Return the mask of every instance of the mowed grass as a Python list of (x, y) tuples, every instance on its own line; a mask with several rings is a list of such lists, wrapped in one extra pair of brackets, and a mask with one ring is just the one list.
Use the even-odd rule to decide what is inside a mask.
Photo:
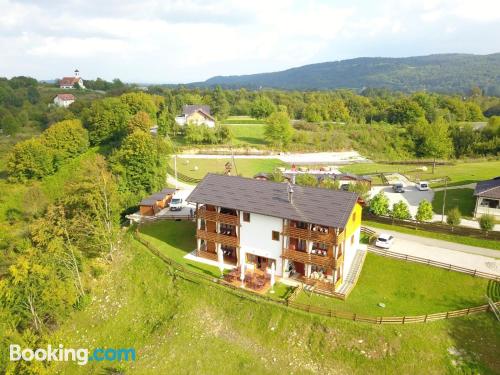
[[(202, 179), (208, 172), (217, 173), (224, 173), (225, 169), (225, 164), (228, 162), (234, 163), (231, 158), (217, 159), (195, 159), (177, 158), (177, 168), (179, 172), (191, 177)], [(236, 158), (235, 160), (236, 166), (233, 165), (232, 170), (232, 176), (237, 174), (246, 177), (251, 177), (260, 172), (272, 172), (275, 168), (287, 165), (278, 159), (240, 159)], [(171, 160), (169, 164), (173, 167), (173, 160)]]
[(171, 221), (160, 222), (152, 223), (141, 226), (140, 231), (140, 236), (149, 242), (165, 255), (177, 262), (185, 266), (192, 271), (196, 271), (211, 275), (216, 277), (220, 276), (220, 271), (218, 268), (198, 262), (190, 261), (184, 258), (189, 253), (196, 249), (196, 243), (195, 236), (196, 228), (195, 223), (188, 221), (173, 222)]
[[(337, 310), (348, 311), (371, 316), (391, 316), (422, 315), (461, 309), (486, 304), (485, 296), (487, 292), (489, 281), (456, 272), (452, 272), (430, 266), (388, 258), (368, 253), (358, 282), (349, 297), (344, 301), (305, 292), (301, 292), (297, 298), (297, 302), (308, 303)], [(385, 303), (385, 308), (378, 307), (378, 303)]]
[(233, 143), (235, 146), (252, 145), (264, 145), (267, 143), (264, 136), (265, 128), (264, 124), (230, 124), (226, 125), (229, 127), (233, 136)]
[[(473, 372), (485, 374), (499, 373), (498, 353), (500, 342), (500, 331), (491, 313), (418, 325), (373, 325), (321, 317), (262, 302), (254, 302), (230, 293), (224, 288), (186, 280), (180, 275), (173, 276), (166, 265), (133, 240), (129, 239), (129, 244), (93, 285), (93, 298), (83, 310), (75, 312), (47, 341), (53, 343), (63, 343), (65, 347), (102, 348), (135, 348), (137, 355), (136, 362), (91, 362), (83, 367), (70, 362), (52, 363), (51, 373), (88, 374), (92, 373), (167, 374), (351, 374), (400, 373), (405, 374)], [(449, 352), (450, 348), (460, 351), (461, 365), (451, 365), (458, 358)]]
[[(436, 166), (435, 173), (432, 173), (432, 165), (427, 165), (428, 170), (425, 172), (421, 171), (417, 171), (415, 165), (389, 164), (372, 163), (362, 164), (354, 164), (341, 167), (341, 171), (363, 174), (369, 173), (398, 172), (403, 173), (416, 180), (430, 180), (447, 177), (450, 179), (448, 186), (457, 186), (464, 185), (479, 181), (490, 179), (500, 175), (500, 160), (490, 161), (465, 162), (458, 162), (453, 165)], [(432, 187), (439, 187), (444, 186), (444, 182), (434, 183)]]
[(364, 225), (384, 230), (391, 230), (407, 234), (452, 242), (465, 245), (480, 247), (496, 250), (500, 250), (500, 241), (482, 239), (464, 236), (442, 233), (431, 232), (420, 229), (412, 229), (395, 225), (385, 224), (367, 220), (363, 220), (363, 225)]
[[(460, 211), (463, 216), (467, 218), (472, 218), (475, 206), (475, 198), (473, 195), (474, 190), (466, 188), (460, 188), (456, 189), (448, 189), (446, 193), (445, 215), (449, 209), (457, 207)], [(436, 191), (433, 198), (432, 204), (434, 212), (438, 214), (442, 213), (443, 202), (444, 196), (444, 191)]]

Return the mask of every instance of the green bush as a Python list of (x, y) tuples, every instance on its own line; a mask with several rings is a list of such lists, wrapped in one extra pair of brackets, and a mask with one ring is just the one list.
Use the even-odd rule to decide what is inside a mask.
[(495, 224), (495, 220), (493, 216), (494, 215), (486, 214), (485, 214), (480, 217), (479, 222), (480, 228), (485, 231), (489, 231), (492, 230)]
[(452, 226), (456, 226), (460, 224), (461, 222), (462, 215), (458, 207), (454, 207), (447, 212), (447, 220), (446, 218), (447, 224), (448, 224)]

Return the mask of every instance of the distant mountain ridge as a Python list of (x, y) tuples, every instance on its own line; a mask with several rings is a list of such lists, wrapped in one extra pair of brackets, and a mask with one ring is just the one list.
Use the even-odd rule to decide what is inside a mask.
[(320, 90), (346, 88), (359, 90), (366, 87), (377, 88), (384, 88), (407, 92), (423, 90), (452, 93), (464, 93), (478, 85), (490, 95), (500, 95), (500, 53), (486, 55), (462, 54), (440, 54), (400, 58), (366, 57), (307, 65), (276, 72), (234, 76), (215, 76), (203, 82), (193, 83), (189, 86), (206, 87), (220, 85), (227, 88), (247, 87), (252, 89), (261, 88), (274, 88), (292, 90)]

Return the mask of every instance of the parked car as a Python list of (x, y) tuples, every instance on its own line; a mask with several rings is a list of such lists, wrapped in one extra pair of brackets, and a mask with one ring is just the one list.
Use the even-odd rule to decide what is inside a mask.
[(418, 190), (421, 191), (425, 191), (429, 190), (429, 183), (426, 181), (420, 181), (420, 182), (416, 184)]
[(175, 198), (175, 197), (171, 200), (170, 205), (170, 211), (181, 211), (184, 205), (183, 204), (184, 202), (182, 198)]
[(403, 183), (399, 182), (396, 182), (392, 187), (393, 191), (397, 193), (404, 193), (405, 191)]
[(375, 243), (375, 246), (378, 247), (386, 249), (388, 249), (392, 246), (394, 241), (394, 237), (392, 235), (386, 234), (382, 233), (384, 234), (380, 234)]

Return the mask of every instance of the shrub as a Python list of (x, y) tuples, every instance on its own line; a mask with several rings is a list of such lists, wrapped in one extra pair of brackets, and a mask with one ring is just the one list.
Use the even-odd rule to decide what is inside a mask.
[(422, 200), (419, 204), (416, 216), (416, 220), (420, 222), (426, 222), (432, 220), (433, 216), (433, 210), (432, 205), (429, 201), (425, 200)]
[(376, 215), (387, 215), (389, 211), (389, 201), (387, 197), (383, 191), (380, 191), (378, 194), (373, 197), (370, 201), (369, 207), (370, 211)]
[(400, 201), (394, 204), (393, 207), (392, 214), (393, 218), (402, 220), (406, 220), (411, 219), (411, 215), (409, 211), (409, 207), (408, 206), (404, 201), (400, 200)]
[(460, 210), (457, 208), (459, 207), (454, 207), (447, 212), (447, 218), (446, 220), (447, 224), (451, 225), (452, 226), (456, 226), (460, 224), (461, 222), (461, 218), (462, 216)]
[(296, 177), (295, 183), (298, 185), (305, 186), (309, 186), (314, 187), (318, 185), (318, 180), (314, 175), (308, 174), (298, 174)]
[(495, 224), (495, 220), (493, 216), (489, 214), (485, 214), (480, 217), (479, 222), (480, 228), (485, 231), (489, 231), (492, 230)]

